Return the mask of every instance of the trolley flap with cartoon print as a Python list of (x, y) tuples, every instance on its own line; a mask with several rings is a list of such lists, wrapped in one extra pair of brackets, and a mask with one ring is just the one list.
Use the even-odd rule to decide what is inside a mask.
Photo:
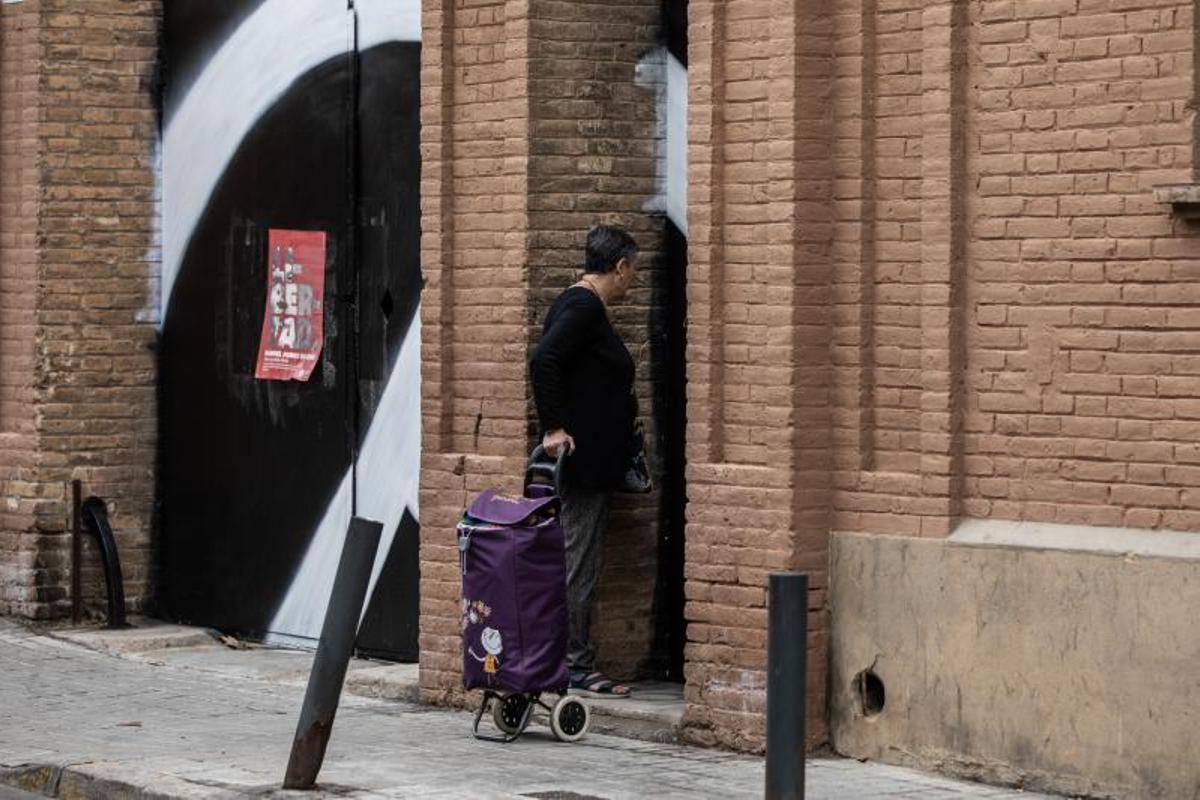
[(559, 519), (560, 503), (558, 497), (510, 497), (489, 489), (473, 501), (457, 528), (462, 584), (460, 629), (463, 637), (463, 675), (465, 688), (513, 692), (564, 691), (568, 681), (566, 657), (567, 619), (565, 580), (564, 535)]

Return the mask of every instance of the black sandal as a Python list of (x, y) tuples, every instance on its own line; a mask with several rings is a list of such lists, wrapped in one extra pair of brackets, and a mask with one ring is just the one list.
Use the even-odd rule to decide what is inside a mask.
[(589, 673), (572, 673), (570, 680), (570, 688), (589, 696), (622, 698), (630, 696), (632, 690), (628, 686), (616, 683), (599, 671), (594, 671)]

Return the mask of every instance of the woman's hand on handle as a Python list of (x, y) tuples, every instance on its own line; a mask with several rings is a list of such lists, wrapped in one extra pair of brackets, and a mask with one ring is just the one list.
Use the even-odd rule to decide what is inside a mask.
[(556, 459), (565, 447), (567, 455), (573, 454), (575, 450), (575, 443), (572, 437), (563, 429), (556, 429), (545, 433), (542, 444), (548, 455)]

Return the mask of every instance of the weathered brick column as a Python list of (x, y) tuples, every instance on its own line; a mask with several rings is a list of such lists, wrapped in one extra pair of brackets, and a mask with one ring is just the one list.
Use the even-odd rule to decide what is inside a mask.
[(432, 0), (423, 5), (422, 88), (422, 264), (427, 283), (422, 302), (423, 448), (420, 515), (422, 571), (420, 633), (422, 696), (440, 702), (461, 700), (457, 548), (453, 530), (470, 495), (496, 484), (514, 492), (522, 475), (526, 417), (528, 192), (528, 0), (501, 0), (464, 6)]
[(34, 348), (39, 192), (38, 124), (39, 72), (38, 12), (35, 4), (5, 7), (0, 13), (0, 257), (0, 445), (5, 492), (0, 539), (0, 611), (27, 616), (45, 616), (36, 571), (43, 560), (35, 519), (38, 502), (32, 481), (36, 436), (34, 413)]
[(922, 12), (922, 115), (921, 164), (922, 189), (920, 329), (921, 333), (920, 468), (922, 493), (927, 497), (921, 527), (922, 535), (948, 535), (962, 511), (962, 391), (964, 351), (962, 323), (964, 286), (965, 212), (965, 173), (963, 120), (965, 115), (965, 6), (959, 2), (927, 3)]
[[(0, 612), (38, 618), (60, 617), (68, 611), (70, 480), (81, 479), (85, 492), (107, 498), (122, 558), (128, 604), (136, 612), (145, 601), (150, 580), (150, 534), (155, 443), (154, 323), (157, 312), (157, 273), (154, 85), (160, 6), (151, 0), (108, 0), (80, 5), (62, 0), (29, 0), (0, 10), (3, 53), (0, 69), (3, 140), (0, 170), (3, 213), (0, 225), (0, 355), (4, 360), (0, 390), (0, 445), (4, 509), (0, 531)], [(83, 584), (89, 604), (104, 595), (96, 556), (85, 549)]]
[(824, 598), (829, 511), (830, 230), (832, 222), (830, 22), (825, 2), (694, 2), (690, 3), (689, 392), (688, 461), (686, 734), (693, 740), (754, 750), (764, 746), (767, 574), (774, 569), (804, 569), (810, 576), (810, 739), (823, 740), (824, 642), (827, 632)]

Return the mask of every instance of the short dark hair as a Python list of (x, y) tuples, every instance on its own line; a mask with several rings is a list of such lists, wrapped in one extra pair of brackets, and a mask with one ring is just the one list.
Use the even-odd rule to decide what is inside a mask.
[(638, 252), (638, 246), (633, 237), (620, 227), (609, 225), (596, 225), (591, 228), (587, 235), (585, 254), (585, 273), (600, 274), (611, 272), (622, 258), (633, 260)]

